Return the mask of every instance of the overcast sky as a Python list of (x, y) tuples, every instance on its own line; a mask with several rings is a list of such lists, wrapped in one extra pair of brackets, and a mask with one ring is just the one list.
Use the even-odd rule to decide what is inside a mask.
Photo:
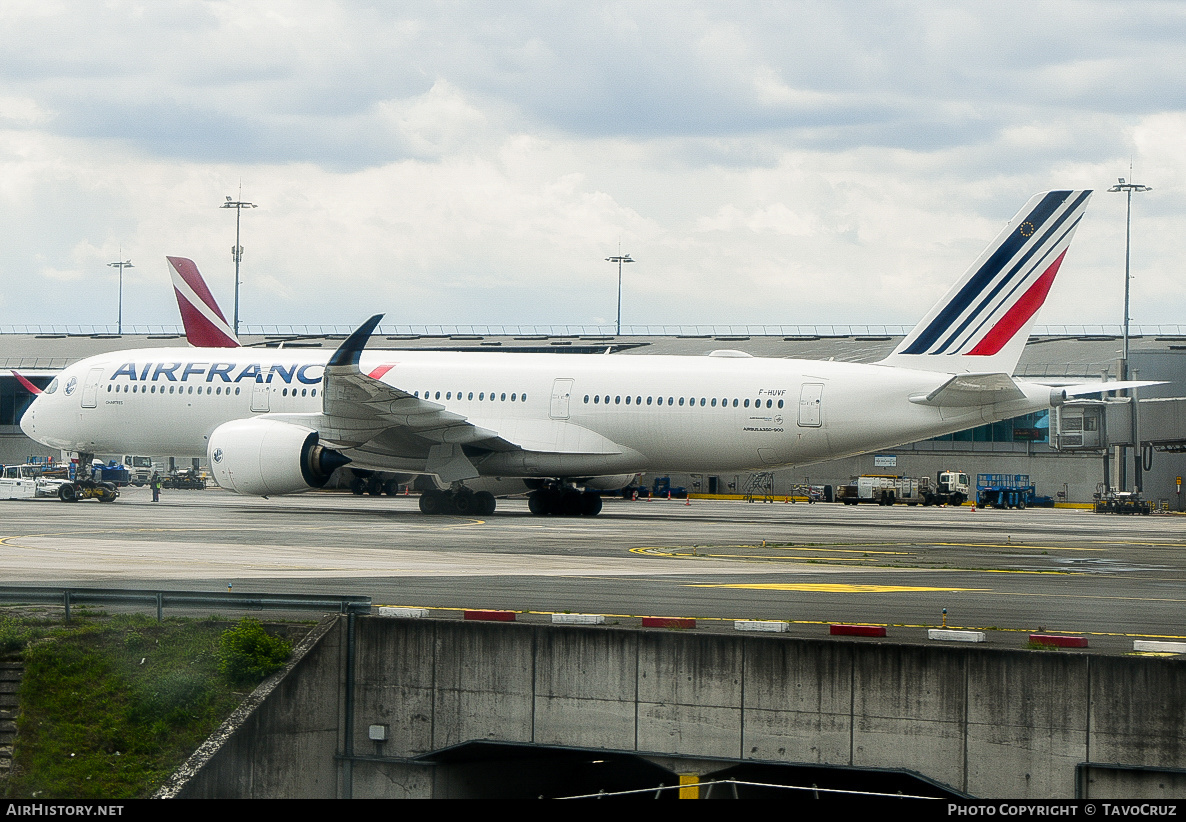
[(1133, 322), (1186, 325), (1182, 264), (1186, 222), (1186, 4), (1174, 2), (813, 3), (769, 2), (243, 2), (3, 0), (0, 17), (0, 324), (116, 322), (116, 259), (126, 258), (124, 323), (176, 325), (165, 254), (194, 258), (229, 317), (233, 303), (234, 211), (218, 208), (229, 194), (259, 204), (243, 214), (242, 323), (354, 324), (385, 311), (385, 324), (613, 324), (618, 270), (603, 259), (621, 249), (638, 260), (624, 271), (623, 324), (628, 325), (884, 323), (913, 325), (1032, 193), (1055, 188), (1097, 189), (1038, 324), (1122, 322), (1125, 197), (1105, 191), (1122, 175), (1154, 187), (1133, 202)]

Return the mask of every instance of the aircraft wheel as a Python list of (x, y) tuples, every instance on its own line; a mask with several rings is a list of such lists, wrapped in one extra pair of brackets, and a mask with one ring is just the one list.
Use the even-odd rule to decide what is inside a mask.
[(358, 495), (364, 494), (366, 490), (366, 482), (361, 478), (356, 477), (351, 480), (350, 487), (353, 494)]
[(422, 513), (429, 515), (435, 515), (443, 513), (442, 496), (439, 491), (428, 491), (421, 494), (419, 502), (419, 507)]
[(478, 513), (478, 502), (472, 492), (467, 490), (453, 494), (452, 499), (453, 505), (457, 513), (463, 515), (470, 515)]
[(582, 514), (584, 505), (583, 496), (579, 491), (566, 491), (561, 495), (559, 500), (560, 506), (560, 511), (563, 515), (572, 516)]
[(399, 484), (397, 480), (392, 479), (383, 484), (383, 492), (390, 496), (395, 496), (399, 494)]
[(586, 516), (596, 516), (602, 511), (602, 499), (600, 494), (587, 493), (583, 495), (583, 507), (582, 514)]
[(494, 514), (496, 507), (496, 501), (493, 494), (485, 490), (474, 495), (476, 506), (474, 513), (481, 516), (488, 516)]
[(530, 494), (528, 498), (529, 509), (532, 514), (538, 516), (542, 516), (549, 513), (549, 508), (547, 500), (547, 491), (539, 490)]

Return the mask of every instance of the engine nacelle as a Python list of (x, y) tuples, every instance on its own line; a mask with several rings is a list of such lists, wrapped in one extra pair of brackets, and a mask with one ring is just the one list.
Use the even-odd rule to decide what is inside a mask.
[(323, 487), (335, 469), (350, 462), (344, 455), (320, 445), (318, 432), (310, 428), (265, 418), (251, 418), (225, 423), (214, 430), (208, 442), (209, 465), (219, 486), (242, 494), (262, 496), (300, 492)]
[(602, 491), (609, 491), (618, 490), (625, 487), (635, 480), (640, 475), (636, 474), (621, 474), (619, 475), (609, 475), (597, 476), (586, 479), (584, 483), (587, 488)]

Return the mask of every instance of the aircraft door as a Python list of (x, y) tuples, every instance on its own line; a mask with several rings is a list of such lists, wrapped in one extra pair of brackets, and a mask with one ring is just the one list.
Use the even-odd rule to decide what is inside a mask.
[(251, 408), (252, 412), (266, 412), (270, 411), (270, 399), (269, 386), (265, 383), (258, 382), (253, 384)]
[(95, 408), (97, 405), (98, 387), (102, 377), (103, 368), (91, 368), (86, 378), (81, 396), (81, 406), (84, 408)]
[(570, 403), (572, 387), (574, 383), (574, 379), (560, 378), (554, 381), (551, 397), (550, 412), (550, 417), (554, 419), (568, 419), (570, 412)]
[(820, 427), (822, 423), (822, 392), (825, 385), (818, 383), (809, 383), (802, 386), (799, 404), (798, 421), (798, 427)]

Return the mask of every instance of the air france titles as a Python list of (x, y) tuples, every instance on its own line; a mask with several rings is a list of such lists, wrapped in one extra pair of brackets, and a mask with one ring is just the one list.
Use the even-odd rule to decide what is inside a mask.
[(122, 376), (132, 381), (143, 382), (211, 382), (233, 383), (250, 382), (271, 384), (274, 379), (290, 385), (295, 381), (301, 384), (316, 385), (322, 381), (324, 365), (319, 363), (297, 363), (265, 365), (261, 363), (191, 362), (171, 362), (138, 364), (132, 362), (121, 365), (112, 375), (110, 379), (115, 380)]

